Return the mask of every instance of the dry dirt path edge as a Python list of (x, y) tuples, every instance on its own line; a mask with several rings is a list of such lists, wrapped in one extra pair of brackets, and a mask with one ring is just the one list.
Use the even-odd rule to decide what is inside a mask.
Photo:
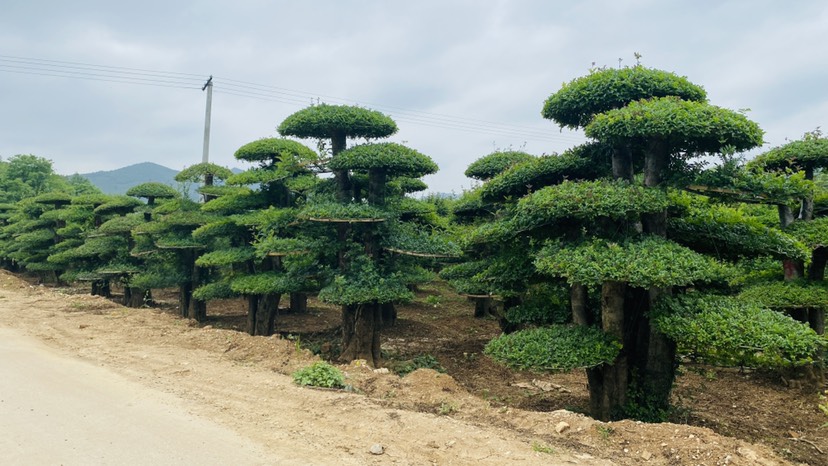
[[(121, 375), (148, 388), (177, 396), (190, 413), (227, 427), (271, 453), (290, 453), (289, 458), (302, 457), (301, 464), (438, 464), (442, 465), (563, 464), (687, 464), (776, 465), (789, 464), (764, 447), (717, 435), (708, 429), (670, 424), (648, 424), (626, 421), (605, 424), (567, 411), (540, 413), (495, 408), (465, 391), (450, 376), (423, 369), (402, 378), (392, 374), (379, 374), (360, 366), (343, 366), (349, 382), (363, 394), (308, 389), (295, 386), (288, 374), (316, 359), (287, 339), (253, 337), (233, 331), (193, 326), (187, 321), (156, 310), (126, 308), (99, 297), (65, 294), (45, 288), (32, 286), (5, 271), (0, 271), (0, 325), (39, 339), (66, 357), (80, 358)], [(383, 455), (372, 455), (369, 448), (377, 443), (384, 447)]]

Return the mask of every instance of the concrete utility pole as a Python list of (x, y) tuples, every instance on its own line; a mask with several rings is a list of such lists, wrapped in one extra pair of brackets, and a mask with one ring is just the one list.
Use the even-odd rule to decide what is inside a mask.
[(208, 163), (209, 159), (209, 140), (210, 136), (211, 114), (212, 91), (213, 87), (212, 78), (213, 80), (212, 74), (203, 87), (201, 91), (207, 90), (206, 112), (205, 117), (205, 123), (203, 147), (203, 152), (202, 163)]

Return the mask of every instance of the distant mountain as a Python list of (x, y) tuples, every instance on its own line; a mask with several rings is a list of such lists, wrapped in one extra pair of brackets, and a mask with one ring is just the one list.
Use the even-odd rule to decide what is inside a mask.
[[(158, 182), (166, 184), (178, 189), (180, 184), (174, 178), (178, 171), (152, 162), (144, 162), (109, 171), (101, 171), (79, 175), (88, 180), (106, 194), (125, 194), (129, 188), (147, 182)], [(195, 190), (192, 186), (190, 192), (191, 197), (196, 197)], [(243, 171), (237, 168), (232, 168), (234, 174)]]
[(150, 162), (144, 162), (109, 171), (101, 171), (79, 175), (86, 178), (93, 184), (107, 194), (125, 194), (128, 189), (139, 184), (147, 182), (158, 182), (166, 184), (176, 188), (178, 185), (174, 178), (178, 171)]

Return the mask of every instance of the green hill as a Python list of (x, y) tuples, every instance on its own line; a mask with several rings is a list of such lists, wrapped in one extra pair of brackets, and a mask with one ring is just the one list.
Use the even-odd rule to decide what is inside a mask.
[(150, 162), (144, 162), (109, 171), (101, 171), (79, 175), (86, 178), (93, 184), (107, 194), (125, 194), (130, 187), (147, 182), (160, 182), (169, 185), (178, 189), (179, 184), (173, 179), (178, 171)]

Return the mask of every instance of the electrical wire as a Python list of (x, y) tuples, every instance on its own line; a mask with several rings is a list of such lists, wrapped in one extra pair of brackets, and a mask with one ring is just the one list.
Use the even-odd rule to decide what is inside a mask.
[[(500, 130), (509, 128), (518, 132), (530, 134), (535, 133), (542, 137), (549, 137), (549, 133), (545, 131), (511, 124), (494, 122), (486, 120), (459, 117), (428, 112), (413, 110), (387, 105), (368, 103), (362, 103), (368, 107), (380, 110), (390, 110), (399, 115), (403, 113), (451, 123), (473, 124), (483, 127), (489, 127)], [(216, 79), (221, 81), (224, 86), (232, 88), (244, 88), (264, 92), (268, 95), (275, 94), (282, 94), (313, 99), (323, 97), (333, 103), (350, 104), (360, 104), (355, 101), (336, 97), (304, 92), (273, 86), (259, 84), (216, 76)], [(568, 137), (572, 139), (583, 139), (576, 137)], [(568, 138), (564, 134), (562, 138)]]
[[(78, 62), (0, 55), (0, 72), (130, 84), (189, 89), (201, 89), (205, 75), (198, 74), (93, 64)], [(406, 123), (449, 130), (504, 136), (529, 140), (549, 142), (581, 143), (586, 139), (576, 134), (557, 134), (538, 129), (477, 119), (426, 112), (387, 105), (367, 104), (368, 107), (386, 112), (396, 120)], [(322, 98), (333, 104), (360, 105), (355, 100), (301, 91), (217, 76), (214, 80), (213, 88), (216, 93), (285, 104), (297, 107), (305, 107)]]
[[(436, 128), (491, 135), (499, 135), (537, 141), (552, 142), (562, 142), (561, 138), (557, 138), (553, 135), (537, 133), (533, 134), (506, 129), (489, 128), (476, 126), (460, 122), (454, 124), (441, 121), (425, 119), (414, 115), (392, 112), (388, 112), (389, 116), (397, 122), (409, 123)], [(232, 91), (217, 87), (213, 89), (216, 94), (225, 94), (259, 100), (283, 103), (300, 107), (313, 103), (312, 100), (291, 99), (258, 93)], [(568, 136), (564, 142), (575, 140), (583, 143), (583, 139), (579, 140)]]

